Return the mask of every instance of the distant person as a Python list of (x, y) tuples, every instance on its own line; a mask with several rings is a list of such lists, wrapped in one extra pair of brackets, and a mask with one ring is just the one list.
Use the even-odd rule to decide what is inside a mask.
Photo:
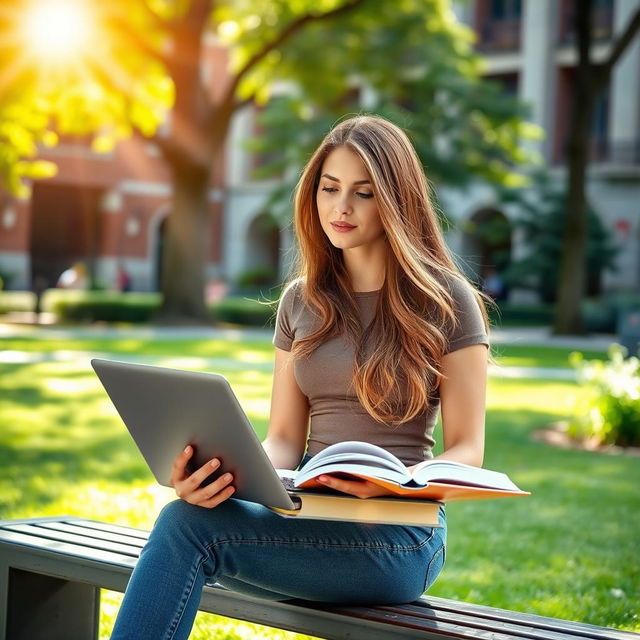
[(116, 274), (116, 286), (118, 291), (123, 292), (127, 292), (131, 291), (132, 284), (131, 277), (126, 269), (122, 266), (118, 266)]
[(42, 297), (48, 286), (48, 279), (42, 275), (38, 274), (33, 278), (32, 285), (32, 291), (34, 294), (34, 312), (36, 323), (39, 323), (42, 310)]
[(221, 278), (214, 278), (209, 282), (207, 284), (205, 290), (205, 298), (208, 305), (219, 301), (224, 298), (228, 291), (228, 286)]
[(88, 287), (88, 278), (87, 269), (84, 263), (78, 262), (71, 267), (65, 270), (60, 276), (57, 282), (57, 287), (59, 288), (71, 290), (86, 290)]
[(493, 268), (488, 268), (486, 271), (482, 286), (483, 292), (496, 301), (502, 301), (506, 299), (506, 286), (500, 274)]

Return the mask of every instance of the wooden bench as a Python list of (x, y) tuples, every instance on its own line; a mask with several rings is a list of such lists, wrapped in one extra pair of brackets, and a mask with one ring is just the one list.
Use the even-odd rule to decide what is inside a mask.
[[(148, 533), (144, 531), (73, 517), (55, 517), (0, 522), (0, 640), (80, 640), (97, 638), (100, 587), (123, 592)], [(400, 606), (354, 607), (321, 606), (301, 601), (271, 602), (240, 595), (217, 586), (205, 587), (200, 610), (326, 638), (343, 639), (387, 640), (391, 638), (448, 638), (494, 640), (517, 638), (550, 640), (640, 640), (639, 634), (427, 596), (414, 603)]]

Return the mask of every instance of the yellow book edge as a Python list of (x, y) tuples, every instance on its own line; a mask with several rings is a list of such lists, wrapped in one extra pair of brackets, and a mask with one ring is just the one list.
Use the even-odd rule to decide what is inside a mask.
[(285, 517), (290, 517), (384, 524), (401, 524), (413, 526), (422, 526), (437, 527), (441, 526), (438, 517), (440, 502), (428, 500), (414, 500), (403, 498), (386, 497), (362, 499), (355, 497), (307, 492), (301, 492), (291, 495), (293, 499), (299, 498), (301, 504), (299, 509), (287, 509), (275, 507), (268, 507), (273, 511)]

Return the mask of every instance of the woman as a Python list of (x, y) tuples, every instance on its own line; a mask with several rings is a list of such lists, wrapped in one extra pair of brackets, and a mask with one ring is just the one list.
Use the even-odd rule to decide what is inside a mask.
[[(296, 188), (295, 219), (300, 251), (299, 276), (285, 289), (279, 307), (274, 338), (275, 360), (269, 429), (263, 445), (275, 468), (295, 468), (328, 445), (343, 440), (365, 440), (386, 448), (411, 467), (432, 458), (434, 422), (441, 409), (445, 458), (473, 465), (482, 465), (487, 354), (487, 322), (482, 300), (457, 270), (439, 230), (423, 170), (408, 138), (398, 127), (376, 116), (359, 116), (342, 122), (331, 131), (308, 163)], [(190, 446), (175, 459), (172, 481), (179, 499), (163, 509), (129, 583), (112, 638), (188, 638), (204, 583), (213, 581), (254, 596), (275, 599), (297, 598), (342, 603), (401, 603), (416, 599), (434, 582), (444, 563), (446, 527), (443, 508), (439, 516), (443, 528), (368, 524), (283, 518), (262, 506), (233, 498), (233, 478), (227, 474), (202, 489), (200, 483), (220, 465), (215, 459), (190, 475), (185, 468), (193, 452)], [(383, 495), (385, 490), (371, 483), (321, 477), (327, 487), (362, 498)]]

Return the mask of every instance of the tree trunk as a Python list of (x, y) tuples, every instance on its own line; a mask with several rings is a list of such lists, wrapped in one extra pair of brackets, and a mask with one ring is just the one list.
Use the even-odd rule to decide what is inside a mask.
[(586, 290), (586, 251), (588, 235), (588, 219), (586, 203), (585, 184), (590, 128), (596, 94), (592, 83), (590, 58), (591, 36), (591, 0), (576, 4), (576, 19), (575, 24), (579, 54), (571, 112), (571, 123), (567, 146), (568, 158), (568, 188), (562, 258), (557, 290), (557, 297), (553, 334), (583, 334), (585, 330), (582, 318), (580, 304)]
[(164, 323), (197, 324), (210, 322), (204, 300), (204, 289), (205, 285), (204, 268), (208, 258), (211, 233), (211, 218), (208, 202), (208, 193), (210, 169), (181, 159), (173, 162), (173, 195), (170, 213), (167, 220), (164, 257), (162, 267), (162, 280), (163, 302), (157, 319)]

